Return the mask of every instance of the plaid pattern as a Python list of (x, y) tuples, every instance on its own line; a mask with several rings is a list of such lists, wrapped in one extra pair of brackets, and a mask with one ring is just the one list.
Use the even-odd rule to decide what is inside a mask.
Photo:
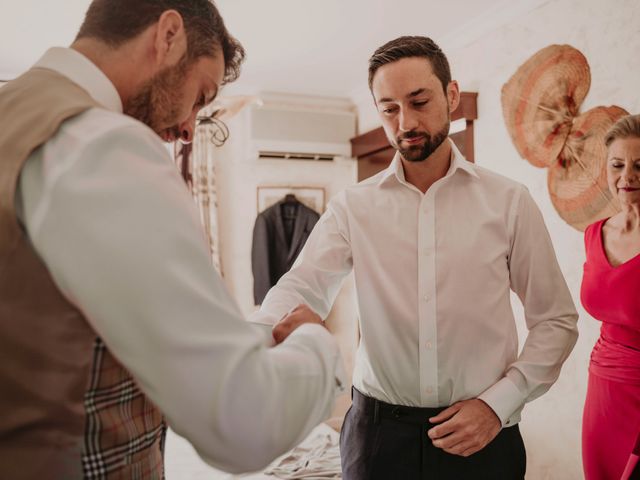
[(108, 480), (164, 480), (164, 467), (163, 460), (166, 425), (161, 413), (140, 390), (129, 373), (125, 370), (111, 354), (99, 337), (95, 342), (93, 364), (89, 386), (84, 398), (86, 421), (83, 456), (82, 460), (85, 479)]

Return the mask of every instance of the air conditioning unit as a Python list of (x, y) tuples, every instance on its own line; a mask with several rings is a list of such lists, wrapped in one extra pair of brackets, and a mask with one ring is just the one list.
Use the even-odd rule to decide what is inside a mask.
[(250, 113), (250, 134), (252, 151), (259, 159), (277, 159), (330, 161), (337, 157), (351, 157), (350, 139), (354, 137), (356, 132), (356, 114), (351, 111), (329, 110), (272, 105), (267, 104), (262, 106), (252, 106)]

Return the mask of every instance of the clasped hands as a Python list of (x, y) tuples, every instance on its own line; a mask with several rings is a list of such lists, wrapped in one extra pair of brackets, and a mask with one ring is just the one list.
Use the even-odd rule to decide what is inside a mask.
[(280, 344), (296, 329), (300, 326), (306, 323), (324, 325), (321, 317), (311, 310), (307, 305), (301, 304), (296, 307), (283, 316), (278, 323), (275, 324), (272, 330), (272, 334), (276, 344)]

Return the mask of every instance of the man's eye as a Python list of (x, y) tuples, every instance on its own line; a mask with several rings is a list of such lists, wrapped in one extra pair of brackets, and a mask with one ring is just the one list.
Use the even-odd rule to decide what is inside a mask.
[(413, 105), (416, 106), (420, 107), (425, 105), (429, 102), (427, 101), (423, 101), (419, 102), (414, 102)]

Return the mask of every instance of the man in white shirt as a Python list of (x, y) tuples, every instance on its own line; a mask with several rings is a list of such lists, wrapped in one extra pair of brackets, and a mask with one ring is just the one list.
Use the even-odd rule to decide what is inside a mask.
[[(337, 344), (316, 315), (304, 306), (293, 310), (286, 320), (287, 331), (278, 330), (278, 345), (272, 346), (263, 334), (244, 320), (213, 267), (195, 206), (161, 139), (191, 141), (197, 112), (214, 99), (224, 84), (237, 78), (245, 51), (227, 31), (215, 6), (208, 0), (94, 0), (72, 48), (51, 48), (28, 73), (0, 89), (0, 125), (0, 343), (0, 411), (0, 478), (163, 478), (162, 453), (164, 430), (160, 410), (174, 430), (189, 440), (208, 463), (233, 472), (257, 470), (292, 447), (329, 414), (340, 389), (340, 360)], [(76, 109), (67, 112), (65, 99)]]
[[(379, 478), (498, 479), (523, 479), (526, 466), (524, 446), (517, 425), (524, 404), (544, 393), (554, 383), (577, 338), (577, 314), (562, 275), (545, 224), (531, 196), (523, 186), (466, 161), (448, 137), (451, 112), (457, 108), (460, 94), (457, 82), (452, 81), (446, 56), (430, 38), (403, 36), (380, 47), (369, 60), (369, 83), (385, 132), (398, 153), (387, 170), (348, 189), (334, 198), (312, 233), (296, 264), (267, 295), (255, 320), (276, 322), (292, 306), (303, 302), (326, 318), (344, 276), (354, 269), (360, 316), (361, 337), (353, 377), (353, 406), (347, 414), (341, 437), (343, 473), (346, 480)], [(520, 355), (509, 290), (515, 291), (523, 302), (529, 335)]]

